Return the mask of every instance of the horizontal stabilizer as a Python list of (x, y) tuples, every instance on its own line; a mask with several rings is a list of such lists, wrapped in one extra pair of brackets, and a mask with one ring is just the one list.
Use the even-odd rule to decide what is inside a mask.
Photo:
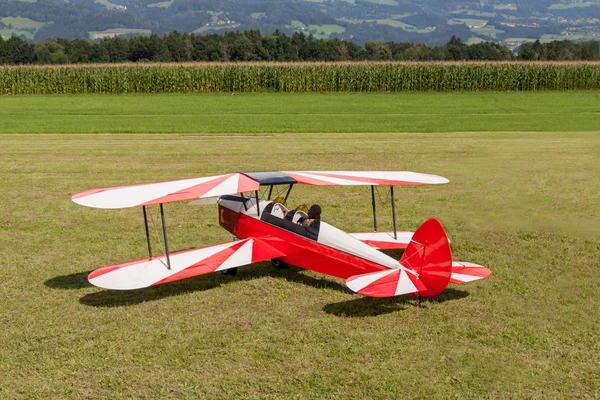
[(387, 270), (352, 276), (346, 280), (347, 286), (353, 291), (362, 295), (373, 297), (389, 297), (413, 293), (425, 290), (427, 289), (411, 270), (408, 272), (403, 269), (390, 269)]
[(90, 273), (88, 277), (89, 282), (96, 286), (108, 289), (122, 290), (137, 289), (161, 284), (213, 272), (220, 271), (270, 259), (286, 256), (284, 254), (261, 241), (256, 239), (246, 239), (197, 249), (182, 251), (170, 254), (170, 270), (165, 255), (101, 268)]
[(466, 262), (452, 261), (452, 271), (451, 276), (450, 283), (460, 284), (487, 278), (492, 275), (492, 271), (485, 267), (477, 264)]
[(357, 233), (350, 233), (350, 235), (375, 249), (385, 250), (398, 249), (405, 249), (409, 244), (414, 232), (410, 231), (398, 231), (396, 240), (393, 232), (379, 232)]

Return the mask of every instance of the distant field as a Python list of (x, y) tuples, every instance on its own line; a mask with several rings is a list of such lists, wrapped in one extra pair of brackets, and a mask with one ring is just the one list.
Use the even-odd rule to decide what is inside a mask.
[(119, 7), (119, 5), (113, 3), (108, 0), (94, 0), (95, 2), (104, 6), (109, 9), (113, 9)]
[(490, 12), (486, 12), (474, 10), (468, 10), (463, 12), (465, 13), (464, 14), (476, 16), (486, 17), (490, 17), (491, 18), (496, 16), (496, 13)]
[(286, 26), (295, 30), (304, 32), (307, 34), (312, 33), (315, 38), (320, 39), (326, 39), (330, 37), (334, 33), (341, 33), (345, 32), (345, 28), (339, 25), (333, 24), (318, 25), (312, 24), (306, 25), (298, 20), (291, 20), (291, 24)]
[(551, 10), (569, 9), (572, 8), (582, 8), (589, 7), (593, 5), (596, 5), (600, 4), (600, 3), (596, 2), (570, 2), (570, 3), (563, 4), (565, 3), (553, 4), (548, 7)]
[(309, 30), (315, 30), (318, 37), (328, 38), (332, 33), (341, 33), (345, 32), (345, 28), (339, 25), (331, 24), (321, 25), (309, 24), (308, 27)]
[(517, 7), (513, 4), (495, 4), (494, 7), (494, 9), (499, 10), (517, 10)]
[(234, 24), (230, 24), (212, 25), (206, 25), (199, 28), (193, 31), (193, 33), (201, 33), (211, 31), (217, 31), (225, 29), (235, 28), (235, 27), (240, 25), (236, 23), (235, 23)]
[(489, 21), (485, 20), (479, 19), (457, 18), (452, 19), (447, 22), (452, 25), (455, 24), (464, 24), (470, 27), (478, 26), (486, 24)]
[(9, 25), (13, 28), (8, 28), (0, 29), (0, 36), (7, 38), (11, 37), (13, 34), (17, 36), (21, 36), (22, 35), (31, 40), (34, 38), (36, 32), (42, 27), (47, 24), (52, 22), (39, 22), (28, 18), (18, 17), (5, 17), (0, 19), (1, 22), (8, 27)]
[(148, 3), (148, 7), (153, 8), (151, 7), (163, 8), (167, 8), (171, 6), (173, 2), (173, 0), (168, 0), (170, 1), (165, 1), (149, 4)]
[(400, 4), (396, 1), (394, 0), (367, 0), (367, 1), (375, 4), (388, 5), (396, 5)]
[(502, 30), (496, 29), (495, 26), (487, 25), (485, 27), (479, 28), (471, 28), (472, 32), (487, 36), (491, 38), (496, 38), (496, 35), (500, 33), (504, 33), (504, 31)]
[(90, 39), (100, 39), (108, 37), (113, 37), (121, 35), (131, 34), (146, 35), (150, 35), (152, 30), (142, 29), (115, 28), (114, 29), (110, 29), (103, 31), (93, 31), (89, 32), (90, 34)]
[[(82, 398), (297, 398), (302, 399), (599, 398), (600, 320), (596, 317), (600, 304), (600, 218), (598, 161), (600, 148), (600, 92), (541, 93), (296, 94), (65, 96), (0, 96), (0, 132), (22, 132), (0, 135), (0, 170), (2, 174), (0, 229), (0, 292), (2, 296), (0, 342), (1, 398), (13, 399)], [(343, 281), (294, 268), (276, 271), (268, 261), (240, 269), (237, 278), (216, 274), (132, 292), (105, 291), (88, 285), (86, 275), (95, 268), (144, 256), (146, 246), (140, 209), (98, 210), (74, 205), (69, 196), (89, 188), (244, 171), (285, 169), (403, 169), (446, 175), (451, 183), (434, 187), (403, 187), (396, 190), (398, 223), (402, 229), (414, 229), (428, 217), (440, 218), (451, 238), (454, 258), (488, 265), (495, 274), (488, 280), (463, 286), (454, 285), (420, 310), (412, 298), (370, 299), (349, 292)], [(293, 189), (290, 204), (319, 202), (325, 220), (349, 231), (368, 231), (372, 223), (368, 188), (303, 188)], [(218, 227), (215, 207), (168, 204), (165, 208), (171, 248), (188, 248), (232, 240), (230, 235)], [(380, 225), (391, 227), (386, 190), (378, 190)], [(160, 233), (156, 224), (150, 224), (157, 244)]]

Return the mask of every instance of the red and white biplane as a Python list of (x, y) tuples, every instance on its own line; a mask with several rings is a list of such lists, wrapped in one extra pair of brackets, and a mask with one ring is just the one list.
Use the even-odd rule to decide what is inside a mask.
[[(441, 176), (403, 171), (286, 171), (276, 172), (231, 173), (217, 176), (90, 190), (75, 195), (71, 198), (77, 204), (98, 208), (123, 208), (141, 206), (143, 211), (149, 258), (101, 268), (89, 273), (88, 281), (101, 288), (127, 290), (147, 287), (218, 271), (235, 272), (237, 267), (271, 259), (274, 265), (289, 264), (344, 279), (351, 290), (365, 296), (384, 297), (412, 294), (420, 298), (438, 295), (451, 283), (464, 283), (489, 277), (492, 271), (477, 264), (453, 261), (449, 240), (441, 224), (433, 218), (423, 223), (416, 232), (396, 231), (394, 199), (394, 186), (404, 185), (443, 184), (449, 181)], [(293, 187), (298, 184), (322, 186), (331, 185), (356, 185), (371, 186), (374, 232), (349, 234), (317, 218), (312, 219), (302, 210), (290, 212), (284, 205)], [(238, 239), (233, 242), (169, 253), (163, 203), (197, 199), (201, 203), (218, 203), (219, 224)], [(389, 186), (392, 206), (393, 232), (377, 232), (375, 186)], [(165, 247), (165, 255), (153, 256), (148, 226), (147, 206), (159, 204), (160, 209)], [(383, 253), (379, 249), (406, 249), (399, 261)], [(274, 186), (286, 193), (277, 203), (270, 200)], [(263, 199), (258, 198), (260, 186), (265, 187)]]

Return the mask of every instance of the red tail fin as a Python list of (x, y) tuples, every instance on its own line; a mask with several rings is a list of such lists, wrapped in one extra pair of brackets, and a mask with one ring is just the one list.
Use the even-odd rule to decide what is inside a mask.
[(425, 286), (427, 290), (419, 290), (422, 297), (432, 297), (437, 295), (443, 291), (450, 281), (452, 270), (452, 255), (448, 238), (441, 224), (438, 220), (432, 218), (424, 222), (414, 234), (400, 261), (403, 266), (416, 272), (419, 274), (419, 279)]

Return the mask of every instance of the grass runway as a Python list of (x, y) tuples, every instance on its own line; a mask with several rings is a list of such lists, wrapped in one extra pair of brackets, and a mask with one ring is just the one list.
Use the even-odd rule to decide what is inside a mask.
[[(600, 103), (596, 92), (574, 93), (396, 94), (246, 95), (64, 96), (0, 97), (0, 173), (2, 177), (0, 227), (0, 397), (5, 398), (414, 398), (580, 398), (600, 396), (599, 365), (600, 207)], [(70, 195), (89, 188), (242, 171), (273, 169), (405, 169), (442, 175), (450, 179), (450, 184), (432, 187), (404, 187), (396, 190), (398, 224), (401, 229), (414, 229), (429, 216), (440, 219), (451, 238), (454, 258), (488, 265), (495, 273), (490, 279), (462, 286), (453, 285), (421, 310), (412, 298), (370, 299), (351, 293), (341, 280), (298, 269), (276, 270), (267, 262), (241, 268), (237, 277), (214, 274), (133, 292), (106, 291), (87, 284), (86, 275), (97, 267), (144, 257), (146, 247), (141, 209), (97, 210), (72, 204)], [(372, 224), (369, 190), (362, 188), (301, 188), (292, 190), (291, 204), (320, 202), (325, 220), (347, 231), (370, 231)], [(165, 206), (171, 248), (182, 249), (232, 240), (218, 225), (215, 206), (198, 207), (180, 203)], [(388, 192), (380, 190), (379, 222), (390, 228)], [(153, 224), (153, 239), (159, 244), (159, 224)]]

